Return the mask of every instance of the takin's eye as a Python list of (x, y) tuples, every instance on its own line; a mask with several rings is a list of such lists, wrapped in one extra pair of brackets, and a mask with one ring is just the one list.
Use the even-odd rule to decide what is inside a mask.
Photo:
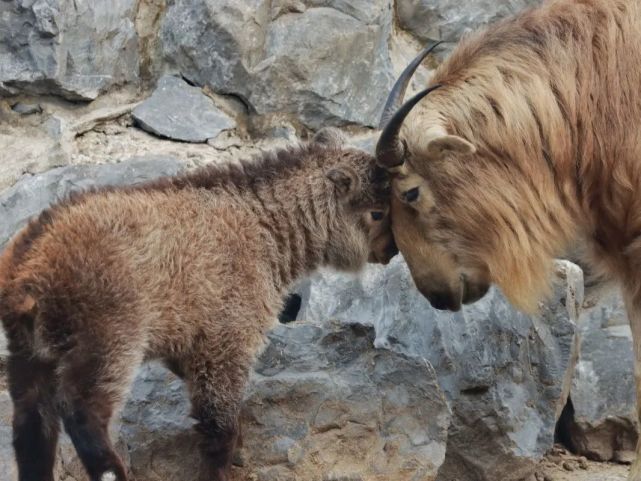
[(384, 212), (382, 211), (371, 211), (371, 213), (370, 214), (373, 221), (380, 221), (382, 220), (384, 216)]
[(406, 191), (401, 194), (402, 199), (406, 202), (409, 203), (415, 202), (418, 199), (419, 195), (419, 189), (420, 188), (416, 187)]

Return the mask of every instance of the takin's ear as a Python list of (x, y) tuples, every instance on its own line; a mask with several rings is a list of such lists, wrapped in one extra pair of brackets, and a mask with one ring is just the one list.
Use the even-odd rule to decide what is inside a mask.
[(445, 154), (452, 153), (464, 155), (468, 155), (473, 154), (476, 150), (475, 146), (466, 140), (458, 136), (443, 134), (445, 135), (440, 135), (430, 140), (427, 145), (427, 154), (431, 157), (439, 158), (444, 156)]
[(345, 144), (347, 140), (344, 134), (339, 130), (335, 128), (330, 127), (326, 127), (321, 129), (315, 134), (313, 138), (313, 142), (324, 145), (328, 147), (334, 147), (338, 148)]
[(334, 168), (328, 171), (326, 175), (329, 180), (333, 183), (339, 196), (343, 198), (348, 196), (359, 189), (360, 183), (356, 172), (349, 168), (342, 167), (340, 168)]

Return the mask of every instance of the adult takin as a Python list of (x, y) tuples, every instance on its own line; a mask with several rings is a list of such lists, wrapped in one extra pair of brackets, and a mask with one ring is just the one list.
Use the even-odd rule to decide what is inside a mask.
[[(454, 310), (483, 296), (490, 284), (496, 283), (516, 306), (533, 312), (549, 290), (552, 259), (580, 246), (582, 261), (602, 279), (615, 281), (622, 285), (632, 330), (636, 363), (638, 406), (641, 402), (641, 8), (639, 0), (552, 0), (463, 40), (431, 78), (428, 88), (403, 104), (402, 97), (414, 69), (430, 49), (425, 50), (402, 74), (390, 96), (381, 122), (383, 130), (376, 150), (379, 164), (394, 173), (391, 214), (394, 237), (408, 263), (417, 288), (438, 308)], [(630, 480), (641, 481), (641, 458), (637, 447), (637, 459), (632, 468)]]
[(0, 315), (9, 340), (8, 381), (14, 406), (13, 439), (20, 481), (52, 481), (60, 419), (92, 481), (127, 481), (127, 470), (112, 447), (108, 433), (109, 422), (125, 396), (138, 366), (145, 358), (158, 358), (186, 382), (202, 443), (201, 481), (227, 481), (231, 460), (239, 435), (239, 406), (252, 364), (280, 310), (284, 295), (291, 283), (323, 265), (350, 271), (360, 269), (368, 260), (386, 262), (397, 252), (386, 222), (390, 188), (388, 175), (369, 154), (342, 146), (336, 133), (325, 129), (309, 144), (267, 154), (263, 158), (227, 166), (214, 166), (130, 188), (108, 188), (80, 194), (43, 212), (14, 238), (0, 259)]

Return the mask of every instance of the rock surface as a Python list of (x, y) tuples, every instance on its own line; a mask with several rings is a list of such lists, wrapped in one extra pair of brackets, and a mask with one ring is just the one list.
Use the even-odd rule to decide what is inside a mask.
[(139, 126), (151, 133), (171, 139), (188, 142), (204, 142), (215, 137), (222, 131), (234, 128), (235, 123), (233, 119), (216, 107), (211, 99), (202, 93), (201, 89), (191, 86), (182, 79), (172, 76), (163, 76), (159, 81), (155, 91), (148, 99), (135, 108), (132, 115)]
[[(57, 95), (73, 100), (92, 100), (106, 90), (121, 84), (140, 85), (150, 77), (167, 70), (178, 72), (198, 85), (207, 85), (218, 93), (236, 96), (246, 104), (250, 112), (260, 114), (285, 113), (313, 128), (329, 124), (355, 124), (374, 126), (396, 74), (426, 41), (440, 39), (455, 43), (464, 32), (536, 4), (540, 0), (475, 0), (471, 2), (412, 0), (354, 0), (281, 0), (270, 2), (259, 0), (117, 0), (112, 2), (53, 0), (32, 0), (16, 2), (0, 2), (0, 95), (23, 93)], [(394, 31), (395, 15), (408, 37)]]
[[(388, 48), (393, 16), (390, 0), (359, 1), (324, 0), (264, 2), (257, 0), (171, 0), (160, 31), (165, 59), (170, 65), (196, 84), (209, 86), (216, 92), (238, 96), (254, 111), (260, 114), (283, 112), (294, 114), (308, 126), (316, 128), (326, 124), (353, 123), (374, 126), (393, 80)], [(213, 45), (215, 49), (203, 49), (202, 45)]]
[(395, 258), (386, 269), (371, 267), (365, 276), (355, 279), (328, 272), (315, 278), (310, 285), (300, 287), (304, 304), (297, 318), (318, 321), (330, 318), (344, 321), (374, 324), (376, 331), (375, 345), (392, 349), (414, 358), (425, 358), (433, 365), (453, 411), (453, 418), (449, 433), (446, 459), (438, 480), (518, 481), (530, 475), (538, 462), (553, 444), (556, 420), (565, 404), (576, 357), (576, 322), (582, 298), (582, 273), (575, 265), (566, 262), (560, 263), (560, 280), (554, 296), (535, 318), (514, 311), (500, 293), (493, 289), (484, 299), (458, 313), (436, 312), (415, 289), (407, 268), (401, 258)]
[(166, 157), (133, 159), (116, 164), (92, 165), (76, 165), (52, 169), (42, 174), (24, 177), (12, 187), (0, 193), (0, 217), (4, 220), (0, 227), (0, 249), (4, 246), (11, 236), (33, 216), (38, 214), (51, 203), (63, 198), (71, 192), (86, 189), (94, 186), (135, 184), (161, 176), (175, 174), (182, 169), (183, 163), (175, 159)]
[(580, 356), (572, 382), (571, 403), (564, 414), (562, 430), (573, 450), (592, 459), (603, 461), (622, 460), (629, 453), (634, 451), (638, 435), (638, 424), (636, 419), (634, 365), (631, 332), (623, 302), (617, 291), (600, 300), (597, 304), (582, 313), (580, 321)]
[(457, 43), (464, 34), (495, 22), (527, 8), (541, 4), (543, 0), (470, 0), (463, 2), (456, 0), (397, 0), (396, 7), (400, 26), (405, 29), (424, 42), (440, 40), (452, 44)]
[(0, 469), (0, 481), (14, 481), (18, 479), (17, 468), (14, 459), (14, 453), (12, 445), (12, 403), (8, 391), (0, 388), (0, 465), (3, 469)]
[(6, 95), (18, 92), (25, 92), (37, 94), (57, 95), (74, 100), (87, 100), (96, 98), (100, 93), (115, 85), (138, 80), (138, 55), (137, 36), (133, 22), (137, 2), (133, 0), (92, 1), (74, 2), (66, 0), (32, 0), (0, 2), (0, 94)]
[(12, 110), (22, 115), (31, 115), (43, 112), (42, 111), (42, 107), (38, 104), (27, 104), (19, 102), (12, 106)]
[(259, 360), (245, 404), (245, 438), (251, 440), (246, 450), (247, 466), (261, 466), (255, 472), (259, 480), (283, 480), (360, 479), (364, 481), (399, 480), (434, 480), (445, 455), (445, 444), (450, 415), (433, 368), (424, 360), (412, 359), (385, 349), (374, 350), (374, 329), (357, 324), (353, 325), (297, 323), (287, 326), (280, 326), (270, 335), (271, 343)]

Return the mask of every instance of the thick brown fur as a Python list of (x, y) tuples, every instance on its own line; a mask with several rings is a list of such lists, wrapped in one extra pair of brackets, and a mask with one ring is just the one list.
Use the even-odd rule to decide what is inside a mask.
[(332, 134), (325, 132), (307, 145), (264, 155), (262, 159), (221, 167), (209, 167), (195, 172), (134, 187), (102, 189), (77, 195), (45, 211), (16, 236), (0, 258), (0, 315), (9, 340), (9, 385), (15, 407), (14, 438), (20, 481), (51, 481), (60, 418), (93, 481), (126, 481), (126, 469), (114, 451), (108, 436), (108, 424), (124, 397), (138, 365), (146, 358), (159, 358), (185, 379), (192, 399), (192, 412), (203, 439), (201, 481), (226, 481), (238, 433), (239, 405), (251, 366), (279, 312), (284, 294), (293, 281), (324, 265), (344, 270), (358, 270), (370, 257), (385, 262), (396, 251), (385, 219), (373, 220), (370, 212), (387, 210), (389, 181), (368, 153), (342, 147)]
[[(465, 292), (460, 283), (497, 283), (515, 305), (532, 312), (549, 289), (552, 260), (579, 242), (585, 246), (584, 261), (603, 277), (620, 282), (624, 289), (636, 345), (637, 371), (641, 373), (641, 2), (634, 0), (553, 0), (465, 39), (435, 73), (429, 84), (443, 86), (425, 98), (406, 119), (401, 135), (408, 149), (407, 161), (393, 185), (400, 194), (419, 186), (421, 196), (414, 202), (393, 201), (392, 222), (396, 241), (409, 263), (418, 287), (429, 296), (438, 291)], [(635, 463), (630, 479), (641, 481), (641, 462)]]

